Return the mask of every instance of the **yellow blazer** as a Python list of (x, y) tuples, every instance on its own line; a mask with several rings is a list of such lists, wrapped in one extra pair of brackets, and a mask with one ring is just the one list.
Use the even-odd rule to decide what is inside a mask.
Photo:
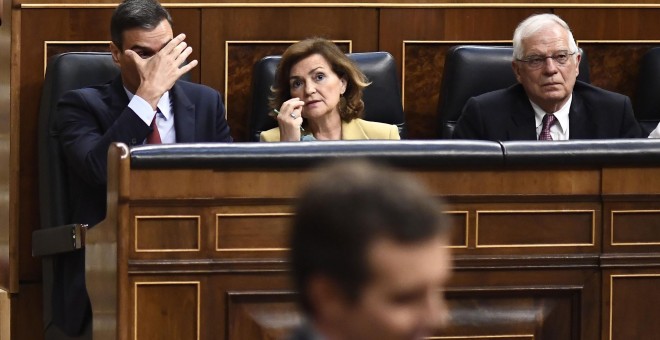
[[(354, 119), (349, 122), (342, 121), (342, 133), (341, 140), (368, 140), (372, 139), (389, 140), (399, 140), (400, 138), (397, 126), (378, 122), (373, 122), (360, 119)], [(279, 127), (274, 128), (260, 133), (260, 141), (265, 142), (276, 142), (280, 141), (280, 134)]]

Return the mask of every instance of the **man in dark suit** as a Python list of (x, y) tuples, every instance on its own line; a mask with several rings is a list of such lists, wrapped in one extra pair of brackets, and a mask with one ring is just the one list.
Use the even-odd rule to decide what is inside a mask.
[(451, 254), (448, 248), (449, 226), (443, 219), (438, 200), (430, 194), (414, 179), (380, 165), (354, 161), (336, 164), (317, 172), (298, 201), (291, 239), (291, 264), (301, 306), (307, 316), (307, 322), (292, 335), (293, 340), (330, 339), (360, 340), (419, 339), (430, 335), (446, 321), (448, 315), (442, 289), (450, 275)]
[(512, 67), (519, 84), (471, 98), (466, 104), (453, 133), (453, 138), (493, 140), (549, 140), (631, 138), (642, 137), (642, 132), (633, 114), (630, 99), (623, 95), (607, 91), (577, 80), (581, 56), (569, 27), (561, 18), (552, 14), (540, 14), (531, 16), (519, 24), (514, 33), (513, 41), (514, 57)]
[[(107, 84), (71, 91), (63, 96), (57, 106), (57, 124), (60, 142), (67, 160), (69, 177), (70, 194), (73, 202), (71, 216), (72, 222), (94, 225), (106, 217), (107, 150), (112, 142), (122, 142), (132, 146), (149, 143), (214, 142), (232, 142), (221, 98), (217, 91), (208, 87), (179, 80), (179, 77), (197, 66), (197, 60), (184, 64), (192, 50), (185, 42), (185, 34), (173, 36), (171, 15), (155, 0), (125, 0), (115, 10), (111, 20), (111, 50), (113, 59), (120, 69), (121, 75)], [(84, 253), (80, 251), (58, 257), (55, 263), (55, 283), (53, 297), (53, 315), (55, 324), (67, 334), (76, 335), (89, 331), (91, 311), (84, 283)]]

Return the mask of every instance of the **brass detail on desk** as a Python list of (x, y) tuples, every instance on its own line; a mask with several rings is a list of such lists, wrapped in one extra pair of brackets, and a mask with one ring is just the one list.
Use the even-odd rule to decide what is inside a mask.
[(201, 225), (200, 221), (201, 217), (197, 215), (144, 215), (140, 216), (135, 216), (134, 225), (134, 246), (135, 252), (193, 252), (200, 251), (201, 237)]
[[(621, 335), (620, 337), (614, 338), (613, 332), (614, 326), (614, 308), (615, 304), (614, 283), (615, 279), (650, 279), (657, 282), (646, 282), (646, 285), (638, 284), (633, 287), (629, 287), (624, 299), (617, 300), (617, 307), (628, 302), (627, 308), (622, 306), (623, 314), (627, 314), (627, 311), (634, 311), (636, 317), (647, 315), (652, 317), (657, 315), (658, 306), (660, 303), (660, 273), (651, 273), (647, 274), (614, 274), (610, 275), (609, 305), (609, 340), (620, 340), (635, 339), (629, 335), (638, 334), (658, 334), (657, 332), (651, 333), (638, 329), (644, 325), (658, 329), (655, 322), (645, 322), (648, 321), (658, 321), (656, 320), (643, 320), (634, 325), (629, 323), (636, 318), (626, 318), (624, 322), (625, 326), (620, 328), (621, 332), (629, 331), (629, 333)], [(642, 311), (642, 307), (648, 307), (647, 312)]]
[[(399, 3), (365, 2), (258, 2), (252, 3), (248, 2), (208, 3), (201, 2), (197, 3), (163, 3), (164, 7), (169, 9), (180, 8), (292, 8), (374, 8), (415, 9), (482, 8), (537, 8), (541, 9), (552, 8), (562, 8), (609, 9), (653, 9), (660, 8), (660, 4), (620, 3), (558, 3), (554, 2), (526, 3), (522, 2), (514, 3), (505, 2), (501, 3), (410, 3), (401, 2)], [(81, 8), (116, 8), (116, 3), (21, 3), (19, 8), (26, 9)]]
[(216, 251), (283, 251), (288, 250), (288, 237), (291, 220), (293, 213), (254, 213), (226, 214), (216, 214)]
[[(109, 47), (110, 41), (50, 41), (46, 40), (44, 43), (44, 58), (43, 63), (44, 77), (45, 75), (48, 58), (53, 55), (66, 52), (109, 52)], [(62, 46), (73, 45), (77, 46), (76, 48), (72, 48), (62, 49), (58, 51), (49, 52), (49, 48), (54, 45), (58, 45)]]
[[(595, 210), (483, 210), (476, 212), (476, 248), (502, 248), (535, 247), (582, 246), (595, 246), (596, 216)], [(494, 228), (498, 229), (490, 234), (484, 230)], [(562, 240), (573, 238), (575, 242), (566, 243)], [(569, 216), (576, 214), (585, 214), (588, 216)], [(490, 217), (492, 221), (485, 221)]]
[[(445, 211), (444, 214), (448, 216), (447, 218), (451, 226), (451, 231), (450, 246), (447, 248), (461, 249), (465, 249), (468, 247), (469, 223), (468, 224), (469, 212), (467, 211)], [(462, 223), (457, 220), (460, 215), (463, 219)]]
[(535, 339), (534, 334), (523, 334), (519, 335), (485, 335), (463, 336), (450, 336), (428, 337), (423, 339), (436, 340), (450, 340), (457, 339), (479, 340), (492, 339), (504, 340), (513, 339), (511, 340), (520, 339)]
[[(134, 283), (134, 340), (146, 338), (160, 339), (200, 339), (200, 318), (201, 314), (200, 281), (143, 281)], [(146, 320), (139, 324), (138, 320)], [(144, 334), (148, 334), (147, 338)]]
[[(610, 244), (613, 246), (630, 246), (653, 245), (660, 245), (660, 210), (611, 210), (610, 231)], [(615, 219), (616, 215), (620, 216), (615, 220)]]

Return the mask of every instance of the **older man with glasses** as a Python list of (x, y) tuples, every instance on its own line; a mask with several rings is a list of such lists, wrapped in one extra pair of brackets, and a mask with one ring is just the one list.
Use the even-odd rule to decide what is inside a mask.
[(630, 100), (627, 96), (607, 91), (577, 80), (581, 56), (569, 27), (561, 18), (552, 14), (538, 14), (529, 17), (519, 24), (514, 33), (512, 65), (518, 84), (471, 98), (466, 104), (454, 130), (453, 137), (462, 139), (505, 140), (553, 140), (631, 138), (642, 137), (642, 132), (634, 116)]

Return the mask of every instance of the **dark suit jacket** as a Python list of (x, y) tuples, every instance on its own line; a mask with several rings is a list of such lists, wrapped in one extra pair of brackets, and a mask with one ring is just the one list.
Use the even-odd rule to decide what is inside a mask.
[[(56, 123), (60, 142), (68, 164), (70, 201), (72, 202), (71, 223), (85, 223), (93, 226), (105, 218), (107, 170), (107, 151), (112, 142), (123, 142), (130, 146), (140, 145), (152, 129), (127, 106), (129, 101), (119, 76), (112, 83), (66, 92), (57, 106)], [(225, 116), (225, 110), (218, 92), (206, 86), (178, 80), (170, 91), (177, 143), (196, 142), (232, 142), (230, 131)], [(84, 251), (78, 251), (58, 257), (55, 262), (55, 277), (53, 299), (53, 314), (55, 323), (69, 334), (77, 334), (90, 319), (89, 303), (84, 284)]]
[[(535, 113), (521, 84), (517, 84), (508, 88), (487, 93), (476, 97), (470, 98), (466, 104), (453, 132), (453, 138), (502, 141), (513, 140), (537, 140), (536, 132)], [(569, 114), (569, 139), (597, 139), (630, 138), (642, 137), (642, 132), (634, 116), (630, 100), (627, 96), (604, 90), (577, 80), (573, 92), (573, 96)]]

